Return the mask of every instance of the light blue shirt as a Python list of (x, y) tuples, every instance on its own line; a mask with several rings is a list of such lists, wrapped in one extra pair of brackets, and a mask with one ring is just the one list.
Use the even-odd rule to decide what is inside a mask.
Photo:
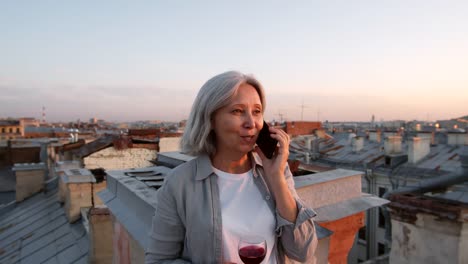
[[(217, 177), (213, 171), (210, 157), (202, 155), (175, 168), (166, 177), (164, 185), (157, 191), (157, 204), (145, 256), (145, 263), (198, 263), (203, 264), (223, 262), (222, 233), (222, 220)], [(263, 177), (263, 169), (261, 159), (254, 153), (250, 153), (251, 158), (255, 184), (260, 191), (266, 202), (276, 217), (276, 231), (277, 240), (275, 248), (279, 263), (287, 263), (289, 259), (301, 262), (311, 263), (315, 262), (314, 255), (317, 244), (317, 237), (312, 219), (316, 214), (312, 209), (306, 208), (295, 191), (292, 175), (287, 166), (285, 174), (289, 189), (297, 202), (298, 213), (295, 224), (290, 222), (281, 217), (276, 209), (275, 202)]]

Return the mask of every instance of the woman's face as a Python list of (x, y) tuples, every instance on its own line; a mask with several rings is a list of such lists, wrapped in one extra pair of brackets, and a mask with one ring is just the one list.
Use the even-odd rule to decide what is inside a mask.
[(232, 97), (228, 105), (216, 111), (212, 123), (212, 127), (216, 136), (216, 155), (244, 155), (253, 149), (258, 135), (263, 125), (263, 119), (262, 104), (258, 93), (252, 85), (248, 84), (241, 84), (237, 91)]

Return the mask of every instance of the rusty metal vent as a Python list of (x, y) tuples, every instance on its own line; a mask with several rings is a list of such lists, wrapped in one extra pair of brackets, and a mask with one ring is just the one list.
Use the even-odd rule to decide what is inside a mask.
[(165, 176), (160, 172), (158, 172), (151, 170), (147, 171), (127, 172), (124, 174), (128, 176), (136, 178), (138, 180), (144, 183), (148, 186), (157, 189), (159, 189), (162, 185), (164, 181)]

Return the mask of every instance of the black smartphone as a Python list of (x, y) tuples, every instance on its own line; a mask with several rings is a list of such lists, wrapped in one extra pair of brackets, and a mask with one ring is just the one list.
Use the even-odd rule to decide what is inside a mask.
[(278, 141), (270, 136), (269, 128), (268, 124), (264, 121), (263, 126), (259, 134), (256, 142), (259, 147), (268, 159), (272, 158), (277, 146)]

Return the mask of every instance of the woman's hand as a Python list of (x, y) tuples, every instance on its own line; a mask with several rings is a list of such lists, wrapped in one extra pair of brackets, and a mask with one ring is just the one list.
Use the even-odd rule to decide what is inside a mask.
[(262, 160), (264, 170), (267, 178), (266, 180), (270, 182), (271, 180), (276, 181), (284, 178), (284, 172), (288, 158), (289, 154), (289, 148), (290, 138), (288, 134), (284, 131), (280, 129), (269, 126), (270, 136), (278, 141), (278, 145), (272, 159), (268, 159), (257, 145), (255, 150), (259, 155)]
[(284, 175), (289, 155), (289, 149), (290, 137), (285, 131), (272, 127), (269, 128), (271, 137), (277, 140), (279, 145), (271, 160), (267, 158), (258, 146), (255, 147), (255, 150), (259, 155), (262, 160), (264, 172), (264, 176), (270, 190), (275, 198), (277, 209), (282, 217), (291, 222), (295, 222), (297, 215), (297, 207), (296, 202), (289, 189)]

